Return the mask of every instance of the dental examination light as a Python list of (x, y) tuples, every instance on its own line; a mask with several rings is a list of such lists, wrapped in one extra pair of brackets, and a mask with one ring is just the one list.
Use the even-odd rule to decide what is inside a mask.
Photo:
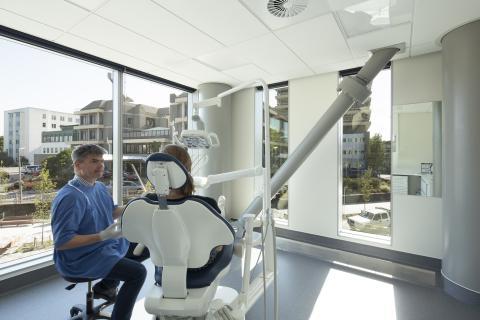
[(201, 130), (182, 130), (179, 138), (177, 138), (177, 141), (189, 149), (204, 149), (215, 148), (220, 146), (220, 142), (218, 137), (216, 133), (212, 132), (209, 133), (205, 131)]

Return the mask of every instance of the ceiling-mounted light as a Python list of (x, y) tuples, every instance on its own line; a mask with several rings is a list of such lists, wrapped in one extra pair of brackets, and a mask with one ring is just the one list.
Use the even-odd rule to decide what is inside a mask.
[(277, 17), (292, 17), (297, 15), (303, 11), (307, 6), (308, 0), (269, 0), (267, 4), (267, 8), (269, 12), (273, 15)]

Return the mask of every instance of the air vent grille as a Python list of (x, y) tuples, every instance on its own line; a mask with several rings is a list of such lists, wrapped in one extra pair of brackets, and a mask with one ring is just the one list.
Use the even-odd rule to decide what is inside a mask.
[(295, 16), (303, 11), (307, 6), (308, 0), (269, 0), (267, 4), (267, 8), (269, 12), (273, 15), (277, 17), (291, 17)]

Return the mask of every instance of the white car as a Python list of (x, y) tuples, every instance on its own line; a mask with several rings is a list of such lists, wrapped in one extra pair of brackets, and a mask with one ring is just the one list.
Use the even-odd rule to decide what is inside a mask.
[(391, 227), (390, 210), (384, 208), (376, 207), (374, 212), (365, 210), (362, 210), (360, 214), (349, 217), (347, 221), (349, 225), (352, 230), (363, 231), (372, 230), (384, 230)]

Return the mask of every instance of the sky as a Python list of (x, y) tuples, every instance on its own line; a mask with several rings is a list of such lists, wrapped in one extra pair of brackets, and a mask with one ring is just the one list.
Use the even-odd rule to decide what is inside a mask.
[(371, 125), (369, 129), (371, 138), (372, 136), (378, 133), (382, 136), (382, 140), (387, 141), (391, 141), (391, 72), (389, 68), (381, 71), (373, 81), (371, 91), (372, 89), (371, 102), (371, 118), (370, 116)]
[[(94, 100), (110, 100), (112, 95), (112, 85), (107, 75), (111, 70), (97, 65), (30, 46), (13, 41), (0, 38), (0, 135), (3, 135), (4, 117), (5, 110), (27, 107), (35, 107), (45, 109), (72, 113), (79, 110)], [(127, 75), (124, 79), (124, 89), (126, 94), (136, 102), (159, 107), (169, 107), (169, 93), (181, 94), (180, 90), (170, 88), (132, 76)]]

